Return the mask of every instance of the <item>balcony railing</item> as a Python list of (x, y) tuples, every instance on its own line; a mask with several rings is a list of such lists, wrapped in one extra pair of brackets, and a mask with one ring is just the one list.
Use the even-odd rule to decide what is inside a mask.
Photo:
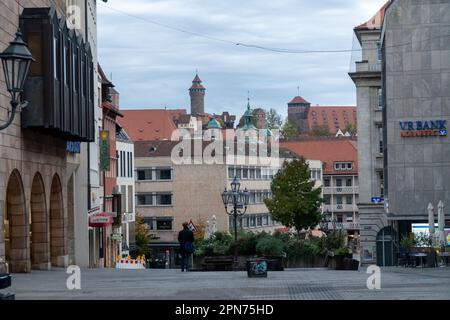
[(335, 222), (333, 227), (333, 222), (329, 222), (328, 224), (328, 228), (329, 230), (333, 230), (333, 228), (339, 230), (337, 229), (352, 230), (359, 230), (360, 226), (359, 223), (345, 222)]
[(325, 205), (324, 207), (324, 211), (335, 212), (349, 212), (358, 211), (357, 208), (357, 206), (352, 204), (335, 204), (331, 205)]
[(358, 194), (359, 192), (359, 187), (355, 186), (344, 186), (340, 187), (324, 187), (323, 189), (323, 193), (328, 195), (333, 194)]
[(359, 61), (361, 62), (356, 62), (356, 67), (355, 71), (358, 72), (380, 72), (382, 71), (382, 67), (381, 62), (371, 63), (370, 63), (367, 61)]

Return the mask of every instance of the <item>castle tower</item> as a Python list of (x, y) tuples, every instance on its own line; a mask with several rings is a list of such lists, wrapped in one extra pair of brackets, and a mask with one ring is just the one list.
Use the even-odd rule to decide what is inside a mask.
[(203, 88), (202, 82), (198, 75), (197, 73), (192, 83), (192, 85), (190, 89), (189, 89), (191, 101), (191, 115), (194, 116), (205, 113), (204, 112), (204, 101), (206, 90), (204, 86)]
[(308, 117), (309, 112), (311, 104), (300, 96), (296, 96), (295, 98), (291, 100), (288, 104), (288, 120), (296, 124), (298, 129), (299, 134), (304, 134), (309, 132)]

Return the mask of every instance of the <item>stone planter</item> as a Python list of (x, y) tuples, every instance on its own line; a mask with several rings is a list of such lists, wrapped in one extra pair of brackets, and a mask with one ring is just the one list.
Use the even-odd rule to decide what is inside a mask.
[(306, 257), (288, 258), (287, 261), (287, 268), (321, 268), (326, 267), (326, 257), (320, 256), (304, 256)]

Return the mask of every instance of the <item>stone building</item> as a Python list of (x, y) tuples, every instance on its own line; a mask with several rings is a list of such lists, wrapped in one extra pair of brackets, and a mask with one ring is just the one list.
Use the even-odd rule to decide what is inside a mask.
[[(381, 35), (379, 39), (381, 47), (382, 111), (383, 148), (384, 206), (367, 204), (368, 199), (363, 199), (359, 207), (361, 216), (361, 238), (363, 262), (387, 266), (396, 264), (400, 249), (399, 240), (411, 232), (413, 224), (427, 222), (427, 207), (430, 202), (435, 208), (440, 200), (448, 203), (450, 198), (450, 189), (446, 181), (450, 181), (450, 163), (448, 159), (450, 152), (450, 141), (448, 137), (447, 126), (450, 119), (450, 50), (448, 34), (443, 31), (450, 29), (450, 2), (427, 0), (419, 1), (395, 0), (387, 3), (376, 24), (382, 26), (381, 30), (375, 31), (371, 43), (376, 44), (376, 34)], [(364, 191), (368, 196), (371, 188), (377, 193), (377, 175), (366, 175)], [(369, 139), (367, 152), (373, 153), (370, 157), (363, 158), (363, 163), (379, 154), (379, 142), (375, 139)], [(365, 104), (369, 106), (368, 95), (361, 97)], [(368, 166), (365, 170), (374, 172)]]
[[(23, 99), (29, 102), (27, 108), (20, 111), (11, 125), (0, 133), (0, 257), (6, 257), (11, 272), (29, 272), (33, 269), (48, 270), (52, 266), (63, 267), (71, 263), (78, 263), (82, 266), (87, 266), (89, 260), (88, 242), (87, 209), (88, 191), (82, 182), (87, 176), (88, 157), (85, 152), (87, 143), (95, 141), (94, 119), (96, 88), (96, 52), (95, 5), (95, 1), (88, 1), (88, 8), (85, 1), (13, 0), (1, 0), (0, 5), (0, 15), (2, 23), (0, 27), (0, 52), (5, 49), (19, 27), (36, 61), (32, 64), (23, 95)], [(4, 123), (8, 116), (11, 98), (6, 89), (3, 69), (0, 73), (0, 122)], [(83, 17), (77, 30), (71, 30), (65, 20), (67, 4), (78, 5)], [(87, 191), (77, 195), (74, 189)], [(64, 51), (70, 60), (63, 59)]]

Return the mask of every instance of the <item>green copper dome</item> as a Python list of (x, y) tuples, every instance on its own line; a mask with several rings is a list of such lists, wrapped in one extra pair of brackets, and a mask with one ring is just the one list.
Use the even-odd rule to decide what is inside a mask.
[(221, 124), (217, 120), (213, 118), (207, 125), (207, 129), (220, 129), (222, 128)]

